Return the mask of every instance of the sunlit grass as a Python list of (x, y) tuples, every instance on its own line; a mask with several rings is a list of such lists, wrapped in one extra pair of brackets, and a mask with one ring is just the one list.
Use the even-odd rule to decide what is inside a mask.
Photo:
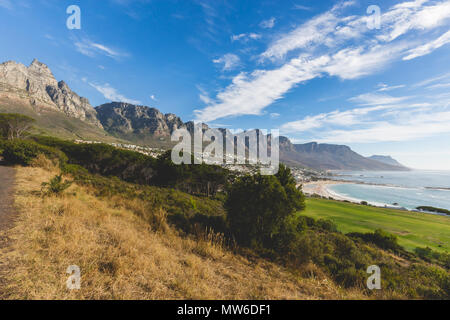
[(337, 225), (339, 230), (344, 233), (353, 232), (371, 232), (377, 229), (382, 229), (398, 236), (399, 244), (411, 251), (418, 247), (428, 247), (442, 252), (446, 251), (450, 251), (450, 217), (441, 216), (422, 213), (372, 207), (370, 206), (359, 205), (336, 201), (309, 198), (307, 201), (307, 207), (303, 214), (316, 218), (326, 218), (334, 221)]

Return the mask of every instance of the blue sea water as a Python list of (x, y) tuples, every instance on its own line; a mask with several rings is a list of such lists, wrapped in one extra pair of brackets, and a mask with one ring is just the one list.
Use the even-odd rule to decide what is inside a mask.
[(355, 182), (359, 183), (353, 183), (332, 185), (328, 188), (333, 192), (352, 199), (360, 201), (365, 201), (377, 205), (397, 206), (406, 208), (411, 210), (419, 206), (430, 206), (442, 208), (450, 210), (450, 171), (419, 171), (397, 172), (384, 172), (378, 171), (374, 172), (360, 171), (341, 171), (336, 173), (334, 180), (342, 180)]

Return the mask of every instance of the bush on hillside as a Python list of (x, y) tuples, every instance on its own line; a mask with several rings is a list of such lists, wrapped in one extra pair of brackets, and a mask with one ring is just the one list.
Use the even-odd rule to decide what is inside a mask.
[(391, 250), (395, 252), (400, 252), (404, 249), (398, 244), (398, 240), (397, 236), (388, 233), (381, 229), (377, 229), (372, 233), (358, 233), (356, 232), (347, 234), (347, 236), (354, 238), (359, 238), (365, 241), (365, 242), (372, 243), (379, 247), (379, 248), (387, 250)]
[(251, 176), (250, 175), (239, 178), (230, 186), (225, 204), (229, 226), (239, 244), (255, 248), (272, 248), (275, 242), (280, 242), (280, 240), (275, 240), (275, 234), (287, 233), (287, 229), (292, 229), (292, 225), (289, 225), (289, 217), (293, 215), (296, 211), (304, 209), (305, 204), (303, 195), (300, 190), (295, 187), (295, 181), (290, 173), (289, 169), (281, 165), (277, 176), (264, 176), (259, 174)]
[(0, 157), (2, 156), (4, 148), (4, 144), (6, 143), (6, 140), (1, 138), (0, 136)]
[(224, 188), (227, 182), (228, 176), (228, 171), (218, 166), (204, 165), (206, 164), (196, 165), (175, 165), (171, 160), (171, 151), (166, 152), (157, 159), (133, 151), (120, 149), (106, 144), (79, 144), (50, 137), (41, 137), (34, 138), (38, 143), (59, 149), (69, 156), (69, 164), (73, 164), (81, 166), (87, 169), (90, 173), (106, 176), (115, 176), (127, 182), (173, 188), (193, 194), (211, 196), (215, 196), (219, 190)]
[(66, 190), (72, 185), (73, 181), (69, 181), (67, 180), (63, 181), (62, 175), (56, 175), (56, 176), (52, 178), (49, 182), (43, 182), (41, 186), (42, 187), (41, 191), (44, 196), (48, 196), (52, 195), (61, 196), (65, 190)]
[(424, 248), (415, 248), (415, 254), (426, 261), (436, 263), (446, 268), (446, 269), (450, 269), (450, 254), (446, 253), (442, 253), (435, 251), (432, 249), (428, 247)]
[(48, 158), (60, 164), (64, 164), (67, 160), (67, 156), (62, 152), (56, 149), (47, 146), (41, 145), (33, 141), (25, 140), (12, 140), (3, 142), (2, 147), (3, 150), (2, 155), (6, 162), (13, 165), (17, 164), (26, 166), (31, 164), (34, 159), (40, 154), (42, 154)]
[(159, 186), (176, 188), (191, 194), (197, 194), (209, 196), (215, 196), (219, 191), (219, 190), (224, 188), (228, 181), (229, 171), (219, 166), (214, 165), (200, 164), (185, 164), (175, 165), (171, 159), (171, 151), (168, 151), (159, 157), (156, 162), (155, 173), (152, 183)]

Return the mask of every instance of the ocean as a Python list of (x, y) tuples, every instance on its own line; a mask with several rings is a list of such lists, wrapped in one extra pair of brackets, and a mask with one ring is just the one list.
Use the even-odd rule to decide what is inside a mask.
[(411, 210), (419, 206), (431, 206), (450, 210), (450, 171), (419, 171), (415, 170), (406, 172), (356, 171), (343, 171), (335, 172), (334, 180), (343, 180), (359, 183), (354, 183), (331, 185), (327, 188), (332, 192), (357, 201), (366, 201), (372, 204), (382, 206), (396, 206), (405, 208)]

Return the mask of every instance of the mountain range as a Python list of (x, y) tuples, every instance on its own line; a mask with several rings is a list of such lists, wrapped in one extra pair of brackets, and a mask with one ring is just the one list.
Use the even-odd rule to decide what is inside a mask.
[(372, 155), (374, 156), (370, 156), (369, 159), (376, 160), (376, 161), (391, 165), (396, 166), (403, 166), (398, 161), (394, 159), (390, 156), (376, 155)]
[[(38, 133), (55, 135), (64, 138), (73, 138), (108, 142), (117, 141), (126, 141), (154, 146), (170, 148), (173, 144), (170, 140), (171, 133), (178, 128), (185, 128), (192, 132), (194, 122), (184, 122), (175, 114), (163, 114), (157, 109), (149, 107), (120, 102), (107, 103), (95, 108), (90, 104), (88, 99), (81, 97), (71, 90), (65, 82), (56, 80), (48, 66), (35, 59), (28, 67), (22, 64), (10, 61), (0, 64), (0, 112), (14, 112), (29, 115), (37, 120), (36, 125)], [(280, 136), (280, 160), (288, 165), (324, 170), (409, 170), (389, 156), (380, 156), (364, 157), (353, 151), (346, 145), (320, 144), (314, 142), (303, 144), (293, 144), (288, 138)], [(219, 129), (230, 137), (231, 133), (226, 129)], [(205, 123), (202, 130), (209, 128)]]

